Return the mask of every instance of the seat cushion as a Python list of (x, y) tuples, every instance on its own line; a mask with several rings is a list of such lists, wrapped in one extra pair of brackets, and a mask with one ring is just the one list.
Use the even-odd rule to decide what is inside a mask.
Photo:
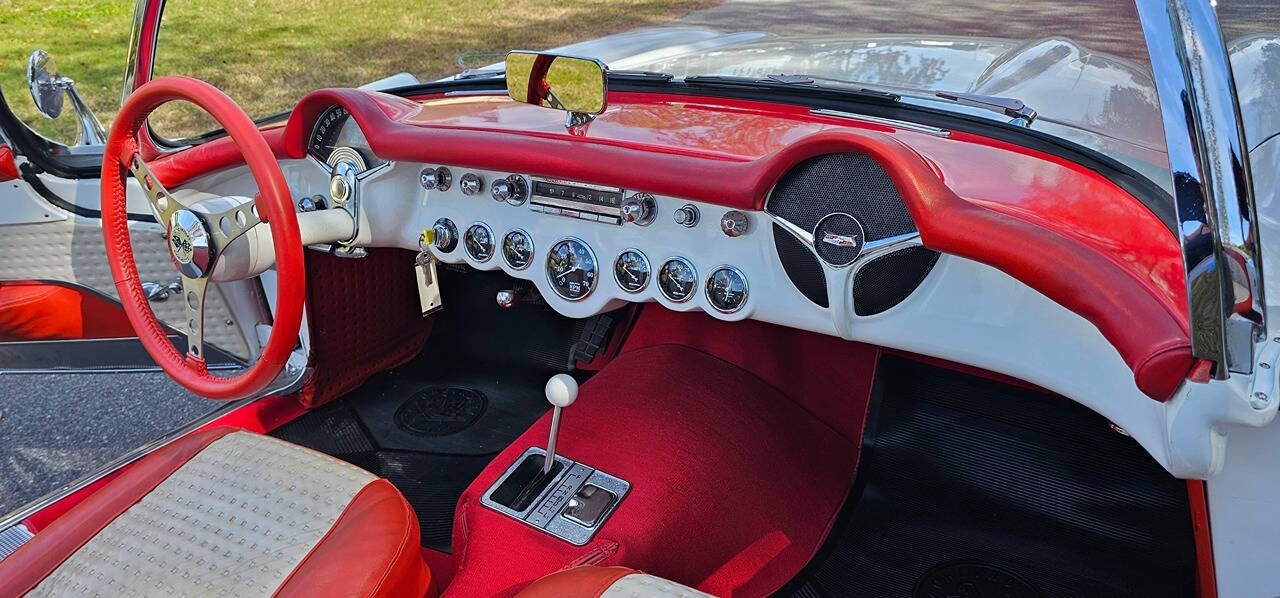
[(516, 598), (705, 598), (709, 595), (671, 581), (624, 567), (579, 566), (546, 576), (532, 583), (518, 594)]
[(141, 460), (57, 520), (0, 563), (0, 595), (219, 595), (262, 596), (279, 595), (424, 596), (430, 585), (430, 576), (418, 550), (419, 528), (411, 507), (391, 484), (349, 464), (278, 439), (228, 428), (218, 428), (186, 436)]

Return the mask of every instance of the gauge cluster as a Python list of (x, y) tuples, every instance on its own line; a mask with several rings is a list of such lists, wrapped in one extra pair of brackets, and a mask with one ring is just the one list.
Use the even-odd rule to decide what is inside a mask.
[(700, 309), (720, 318), (734, 320), (748, 317), (758, 302), (751, 287), (789, 289), (772, 251), (772, 233), (764, 213), (742, 211), (612, 187), (518, 173), (488, 171), (444, 165), (423, 165), (418, 174), (424, 227), (432, 229), (430, 252), (443, 263), (462, 263), (484, 270), (501, 269), (515, 277), (533, 281), (549, 304), (567, 315), (581, 317), (632, 302), (654, 301), (679, 311)]

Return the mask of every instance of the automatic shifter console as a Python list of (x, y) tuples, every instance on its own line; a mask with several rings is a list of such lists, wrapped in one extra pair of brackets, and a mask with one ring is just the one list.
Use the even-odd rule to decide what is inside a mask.
[(629, 482), (556, 454), (555, 449), (562, 410), (576, 401), (577, 383), (570, 377), (561, 373), (547, 382), (546, 393), (554, 408), (547, 450), (532, 446), (515, 462), (481, 498), (481, 504), (577, 545), (583, 545), (590, 541), (629, 490)]

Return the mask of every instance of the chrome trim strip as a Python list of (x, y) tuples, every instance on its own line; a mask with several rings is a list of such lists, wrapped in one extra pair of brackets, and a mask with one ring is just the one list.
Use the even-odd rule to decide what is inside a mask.
[(43, 496), (22, 506), (0, 518), (0, 534), (11, 528), (37, 512), (88, 486), (119, 469), (152, 453), (221, 416), (258, 399), (250, 398), (228, 403), (189, 423), (173, 430), (157, 439), (147, 442), (112, 461), (98, 470), (66, 484)]
[(814, 240), (813, 233), (781, 217), (769, 212), (764, 212), (770, 219), (774, 223), (799, 240), (817, 257), (817, 253), (813, 250)]
[(24, 524), (19, 523), (0, 532), (0, 561), (2, 561), (35, 536)]
[(1172, 175), (1180, 241), (1186, 274), (1190, 312), (1192, 355), (1215, 363), (1213, 377), (1226, 380), (1230, 372), (1252, 374), (1254, 344), (1265, 332), (1265, 306), (1258, 229), (1250, 168), (1230, 63), (1211, 0), (1135, 0), (1151, 60), (1161, 110)]
[(821, 108), (814, 108), (810, 110), (810, 114), (848, 119), (866, 123), (875, 124), (923, 133), (940, 137), (947, 137), (951, 136), (951, 131), (936, 127), (905, 121), (871, 116), (837, 110)]

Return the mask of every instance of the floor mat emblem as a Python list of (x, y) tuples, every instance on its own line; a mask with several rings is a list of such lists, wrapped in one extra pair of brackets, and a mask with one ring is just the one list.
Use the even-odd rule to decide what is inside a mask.
[(1037, 598), (1042, 594), (1029, 583), (1012, 573), (990, 565), (968, 562), (961, 563), (948, 563), (934, 567), (921, 576), (912, 594), (913, 598), (949, 598), (962, 596), (968, 598)]
[(442, 436), (457, 433), (469, 427), (477, 421), (484, 412), (488, 402), (485, 394), (472, 389), (456, 387), (429, 387), (415, 393), (398, 408), (394, 416), (395, 424), (405, 431), (424, 436)]

